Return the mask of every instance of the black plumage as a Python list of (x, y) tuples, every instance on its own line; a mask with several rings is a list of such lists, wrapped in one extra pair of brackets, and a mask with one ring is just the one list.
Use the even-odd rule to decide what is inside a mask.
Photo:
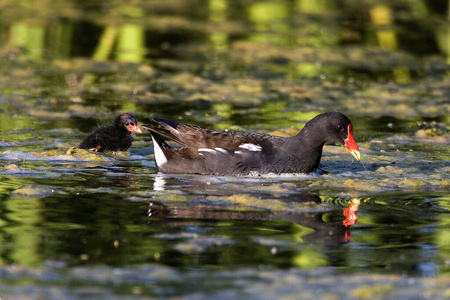
[(96, 130), (88, 136), (79, 144), (79, 148), (99, 152), (127, 151), (131, 147), (134, 137), (134, 133), (141, 133), (141, 131), (137, 125), (137, 121), (130, 113), (124, 113), (115, 118), (112, 124), (107, 125)]
[[(356, 159), (360, 160), (360, 153), (352, 134), (352, 123), (344, 114), (337, 112), (331, 112), (318, 115), (307, 123), (303, 129), (294, 137), (282, 137), (257, 133), (222, 133), (154, 116), (153, 120), (165, 128), (149, 125), (141, 125), (150, 132), (154, 144), (156, 165), (159, 171), (165, 173), (186, 173), (228, 175), (247, 175), (253, 172), (260, 174), (273, 173), (277, 174), (290, 173), (312, 173), (318, 168), (321, 158), (323, 145), (328, 141), (340, 143), (346, 146)], [(185, 146), (181, 148), (172, 148), (163, 139), (171, 140)]]

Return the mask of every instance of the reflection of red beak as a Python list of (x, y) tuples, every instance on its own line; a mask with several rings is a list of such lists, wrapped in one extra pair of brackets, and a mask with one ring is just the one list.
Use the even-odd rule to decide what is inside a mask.
[(141, 133), (142, 133), (141, 129), (136, 125), (138, 124), (132, 124), (134, 125), (130, 126), (128, 130), (132, 132)]
[(348, 125), (348, 135), (347, 139), (344, 140), (345, 146), (358, 161), (360, 161), (360, 152), (358, 147), (353, 137), (352, 130), (352, 124)]
[(346, 208), (344, 208), (343, 213), (346, 218), (343, 222), (344, 227), (348, 227), (354, 224), (355, 224), (358, 219), (357, 215), (356, 213), (360, 205), (360, 200), (355, 198), (349, 202), (350, 205)]

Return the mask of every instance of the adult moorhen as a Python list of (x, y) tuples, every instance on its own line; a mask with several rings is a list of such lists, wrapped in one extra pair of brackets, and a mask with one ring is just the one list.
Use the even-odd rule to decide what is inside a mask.
[[(165, 173), (186, 173), (240, 176), (241, 175), (258, 174), (310, 173), (315, 172), (319, 165), (322, 153), (323, 145), (328, 141), (344, 144), (356, 159), (360, 161), (360, 153), (357, 145), (353, 137), (351, 121), (340, 112), (329, 112), (321, 114), (310, 120), (296, 136), (290, 137), (282, 137), (258, 133), (222, 133), (154, 116), (153, 120), (165, 128), (161, 128), (151, 125), (144, 125), (140, 126), (150, 131), (154, 145), (155, 160), (158, 171)], [(162, 138), (174, 141), (185, 147), (179, 148), (171, 148)]]
[(126, 151), (131, 147), (134, 136), (134, 133), (141, 133), (140, 129), (137, 125), (137, 120), (129, 113), (125, 113), (117, 116), (112, 124), (102, 127), (98, 129), (88, 136), (80, 143), (78, 148), (99, 152)]

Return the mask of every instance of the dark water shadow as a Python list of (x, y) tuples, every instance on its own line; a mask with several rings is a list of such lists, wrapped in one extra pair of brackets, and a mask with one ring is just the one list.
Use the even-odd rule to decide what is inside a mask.
[[(346, 243), (350, 240), (349, 226), (345, 226), (343, 214), (343, 210), (335, 208), (331, 211), (321, 212), (305, 212), (301, 213), (293, 212), (275, 212), (256, 210), (243, 211), (208, 204), (198, 203), (189, 206), (175, 205), (166, 205), (156, 202), (150, 202), (148, 213), (151, 218), (157, 218), (148, 224), (162, 223), (169, 224), (179, 224), (183, 221), (188, 221), (192, 225), (196, 224), (200, 225), (205, 221), (222, 221), (226, 220), (255, 222), (255, 227), (257, 223), (265, 222), (282, 221), (291, 222), (313, 230), (313, 232), (302, 236), (303, 241), (309, 243), (318, 243), (326, 245), (339, 245)], [(299, 194), (294, 197), (283, 197), (278, 200), (301, 203), (313, 203), (320, 204), (322, 201), (318, 195), (306, 194)], [(323, 215), (327, 215), (325, 219)]]

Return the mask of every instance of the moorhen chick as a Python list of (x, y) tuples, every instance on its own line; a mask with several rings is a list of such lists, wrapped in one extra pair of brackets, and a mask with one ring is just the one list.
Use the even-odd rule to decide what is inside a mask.
[(134, 137), (134, 133), (141, 133), (140, 129), (137, 125), (137, 120), (129, 113), (124, 113), (115, 118), (112, 124), (107, 125), (96, 130), (88, 136), (79, 144), (78, 148), (82, 149), (86, 149), (91, 151), (102, 152), (127, 151), (131, 147)]

